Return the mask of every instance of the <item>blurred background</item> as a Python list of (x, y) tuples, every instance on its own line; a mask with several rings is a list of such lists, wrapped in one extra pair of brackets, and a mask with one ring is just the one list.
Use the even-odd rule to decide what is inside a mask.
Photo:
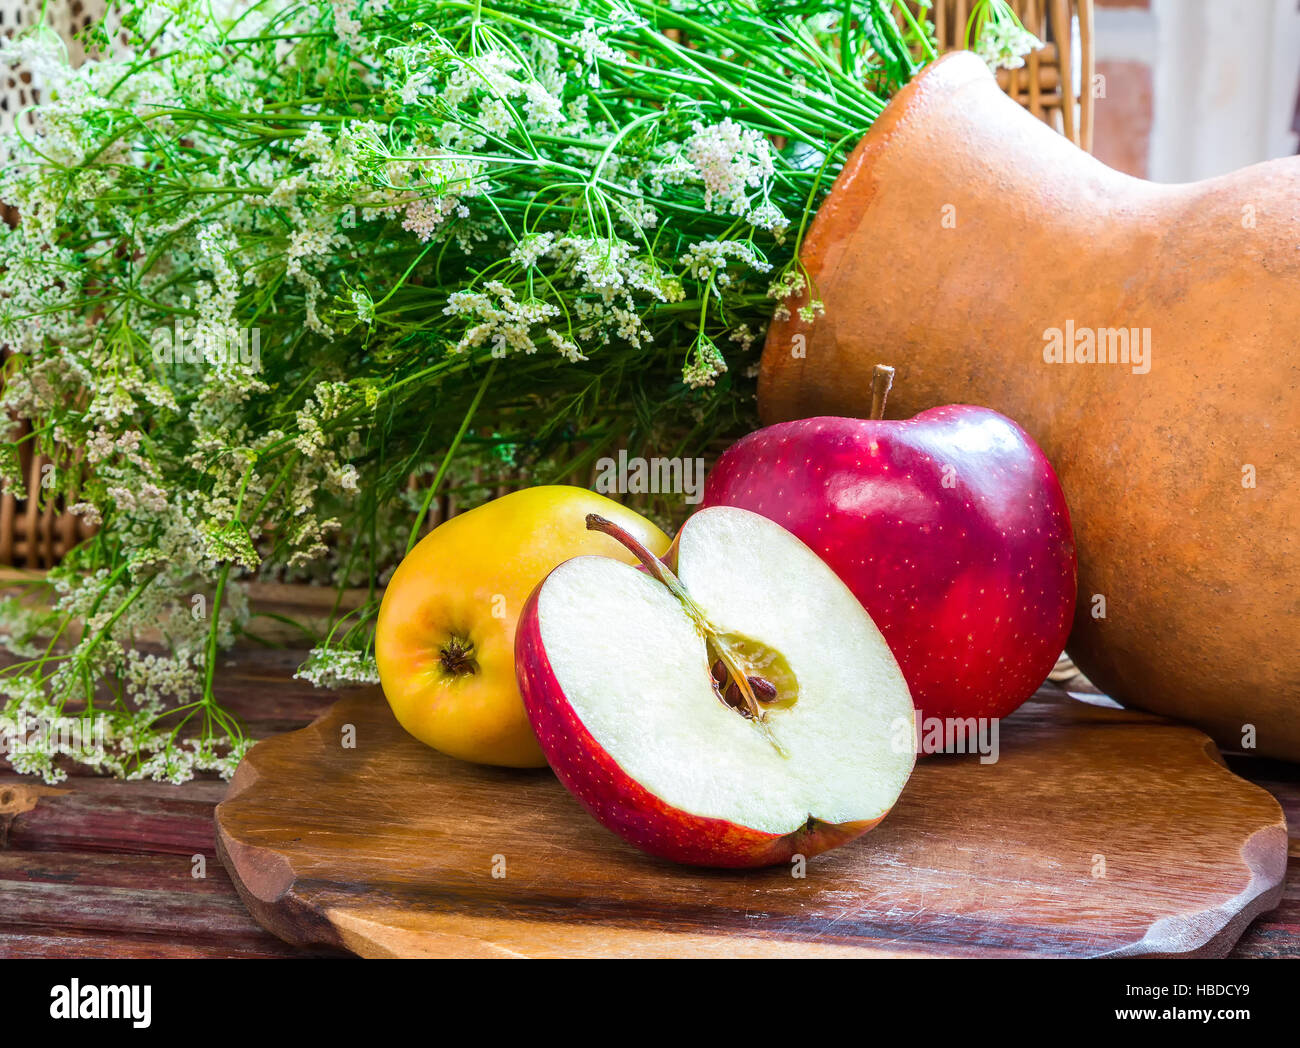
[(1182, 182), (1213, 176), (1265, 159), (1296, 153), (1300, 129), (1300, 4), (1295, 0), (1095, 0), (1095, 107), (1094, 152), (1102, 161), (1124, 172), (1163, 182)]

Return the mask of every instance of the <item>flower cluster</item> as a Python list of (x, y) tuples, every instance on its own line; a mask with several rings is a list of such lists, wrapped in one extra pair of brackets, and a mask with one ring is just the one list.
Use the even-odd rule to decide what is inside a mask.
[[(21, 719), (103, 718), (96, 752), (36, 741), (13, 766), (56, 779), (69, 759), (115, 774), (177, 781), (203, 771), (230, 772), (248, 742), (213, 690), (219, 652), (260, 627), (249, 592), (257, 581), (307, 581), (366, 590), (362, 602), (318, 631), (300, 676), (329, 688), (375, 680), (372, 637), (382, 583), (436, 513), (484, 499), (502, 483), (562, 479), (611, 442), (700, 453), (753, 420), (753, 348), (795, 282), (799, 230), (889, 91), (934, 54), (927, 31), (880, 3), (850, 25), (753, 0), (718, 5), (702, 0), (497, 0), (490, 6), (423, 0), (264, 0), (258, 4), (118, 3), (90, 34), (94, 58), (73, 69), (56, 37), (42, 26), (0, 44), (0, 68), (21, 61), (43, 86), (32, 132), (0, 139), (0, 198), (19, 218), (0, 230), (0, 343), (7, 352), (0, 411), (15, 423), (0, 439), (0, 480), (13, 495), (72, 510), (98, 529), (30, 596), (0, 603), (0, 638), (22, 660), (0, 672), (0, 729)], [(34, 455), (46, 464), (37, 490), (26, 490)]]
[(783, 231), (788, 223), (786, 216), (769, 200), (775, 169), (772, 145), (760, 131), (744, 127), (727, 116), (719, 122), (707, 126), (699, 121), (693, 122), (691, 134), (656, 173), (659, 184), (680, 184), (694, 180), (703, 184), (705, 206), (723, 213), (743, 216), (748, 223), (768, 232)]
[(1023, 27), (1014, 11), (1006, 0), (980, 0), (972, 10), (968, 23), (967, 36), (975, 53), (995, 72), (998, 68), (1013, 69), (1024, 67), (1025, 56), (1043, 47), (1043, 42)]

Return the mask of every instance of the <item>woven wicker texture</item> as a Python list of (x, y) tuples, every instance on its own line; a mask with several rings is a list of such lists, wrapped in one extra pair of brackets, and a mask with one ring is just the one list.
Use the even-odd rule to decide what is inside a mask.
[[(1046, 43), (1044, 48), (1027, 56), (1023, 68), (998, 71), (999, 86), (1036, 116), (1089, 152), (1092, 148), (1094, 108), (1092, 85), (1095, 69), (1094, 0), (1010, 0), (1025, 27)], [(945, 51), (961, 47), (974, 0), (938, 0), (931, 8), (938, 40)]]

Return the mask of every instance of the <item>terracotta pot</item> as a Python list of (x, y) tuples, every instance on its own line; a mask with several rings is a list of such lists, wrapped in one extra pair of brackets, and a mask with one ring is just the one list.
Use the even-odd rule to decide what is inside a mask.
[[(809, 325), (794, 317), (772, 324), (762, 360), (758, 401), (765, 423), (817, 415), (867, 415), (873, 365), (882, 361), (898, 368), (888, 415), (901, 418), (946, 402), (986, 405), (1019, 420), (1054, 462), (1069, 501), (1078, 544), (1080, 600), (1068, 652), (1096, 684), (1127, 704), (1193, 721), (1233, 750), (1253, 742), (1260, 753), (1300, 760), (1300, 674), (1295, 653), (1300, 634), (1300, 576), (1293, 537), (1300, 526), (1297, 371), (1300, 330), (1300, 157), (1274, 161), (1193, 185), (1156, 185), (1112, 171), (1046, 127), (1005, 96), (977, 57), (962, 52), (942, 58), (900, 93), (850, 157), (809, 231), (802, 254), (826, 313)], [(1106, 338), (1107, 363), (1047, 362), (1057, 333), (1086, 349), (1086, 328)], [(1149, 366), (1108, 362), (1123, 347), (1104, 330), (1121, 327), (1150, 338)]]

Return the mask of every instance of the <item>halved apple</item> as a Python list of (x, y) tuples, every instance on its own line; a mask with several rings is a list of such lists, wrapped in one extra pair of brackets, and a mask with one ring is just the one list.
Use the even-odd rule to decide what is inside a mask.
[(620, 527), (593, 514), (587, 526), (618, 538), (640, 559), (642, 569), (600, 556), (581, 556), (556, 567), (532, 593), (521, 616), (516, 642), (516, 668), (526, 711), (544, 753), (560, 780), (602, 824), (651, 854), (685, 863), (723, 867), (763, 866), (821, 853), (874, 828), (894, 805), (915, 763), (913, 704), (901, 671), (877, 628), (852, 593), (805, 544), (774, 522), (746, 510), (718, 506), (698, 512), (687, 521), (662, 562)]

